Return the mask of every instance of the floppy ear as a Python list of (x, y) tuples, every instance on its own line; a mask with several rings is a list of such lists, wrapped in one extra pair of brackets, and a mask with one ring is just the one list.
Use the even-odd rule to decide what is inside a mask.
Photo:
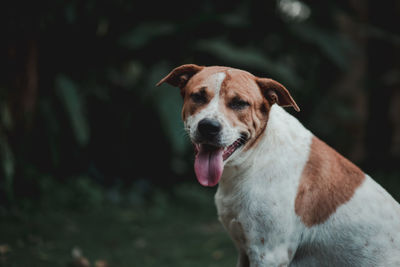
[(268, 101), (271, 105), (275, 103), (279, 105), (284, 107), (291, 106), (299, 113), (300, 109), (297, 105), (288, 91), (283, 85), (276, 81), (271, 79), (265, 78), (256, 78), (256, 82), (260, 88), (263, 95)]
[(204, 68), (203, 66), (199, 66), (194, 64), (185, 64), (174, 69), (166, 76), (160, 81), (157, 83), (157, 87), (158, 86), (166, 82), (173, 86), (179, 87), (179, 88), (183, 89), (192, 76)]

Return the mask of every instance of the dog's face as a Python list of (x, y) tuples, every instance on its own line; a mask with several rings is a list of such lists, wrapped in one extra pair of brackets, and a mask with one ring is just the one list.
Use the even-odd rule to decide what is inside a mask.
[(186, 129), (195, 148), (196, 155), (195, 162), (195, 172), (200, 183), (205, 186), (213, 186), (217, 184), (222, 174), (224, 165), (234, 165), (238, 163), (245, 153), (249, 153), (262, 135), (266, 127), (271, 106), (275, 103), (284, 106), (293, 106), (297, 111), (299, 109), (287, 90), (279, 83), (270, 79), (258, 78), (247, 72), (232, 68), (215, 66), (211, 67), (203, 67), (188, 63), (175, 69), (157, 84), (167, 82), (180, 88), (184, 103), (182, 111), (182, 116)]

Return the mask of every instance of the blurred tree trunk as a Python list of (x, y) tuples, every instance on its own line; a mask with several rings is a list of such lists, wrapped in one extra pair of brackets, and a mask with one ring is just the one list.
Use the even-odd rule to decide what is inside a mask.
[(364, 84), (367, 70), (366, 65), (367, 58), (366, 37), (359, 29), (359, 23), (365, 23), (367, 18), (367, 0), (351, 0), (348, 4), (352, 10), (354, 10), (353, 14), (341, 14), (338, 18), (338, 23), (340, 31), (345, 38), (351, 41), (353, 47), (350, 50), (348, 57), (348, 66), (336, 83), (332, 91), (335, 95), (335, 98), (346, 101), (349, 111), (353, 114), (341, 120), (345, 129), (350, 133), (349, 140), (345, 146), (343, 152), (352, 160), (356, 162), (362, 162), (365, 158), (365, 129), (367, 114), (367, 99)]
[(29, 126), (33, 115), (36, 102), (38, 83), (38, 54), (37, 41), (33, 38), (19, 40), (20, 41), (9, 46), (8, 51), (8, 55), (10, 66), (11, 91), (9, 98), (9, 106), (11, 113), (14, 127), (13, 132), (17, 133), (21, 131), (24, 132)]
[(2, 164), (0, 171), (3, 177), (0, 185), (3, 197), (0, 201), (12, 202), (14, 177), (18, 168), (18, 160), (15, 156), (18, 151), (23, 150), (23, 139), (26, 134), (29, 134), (29, 129), (32, 121), (35, 108), (38, 88), (38, 53), (37, 40), (32, 37), (27, 38), (17, 38), (9, 42), (3, 46), (1, 51), (3, 60), (0, 64), (4, 75), (5, 84), (4, 93), (6, 97), (6, 101), (2, 100), (3, 107), (1, 107), (0, 134), (0, 159)]
[(391, 107), (396, 88), (398, 89), (399, 85), (397, 80), (399, 68), (399, 45), (394, 42), (391, 37), (398, 35), (400, 30), (398, 17), (400, 17), (397, 0), (389, 0), (384, 3), (373, 0), (368, 0), (368, 7), (369, 13), (368, 20), (369, 24), (368, 33), (368, 42), (367, 47), (368, 55), (367, 70), (368, 68), (367, 83), (367, 87), (369, 91), (368, 109), (369, 113), (367, 125), (366, 146), (368, 158), (365, 165), (371, 168), (386, 170), (394, 159), (391, 153), (391, 149), (393, 138), (393, 122), (390, 116)]

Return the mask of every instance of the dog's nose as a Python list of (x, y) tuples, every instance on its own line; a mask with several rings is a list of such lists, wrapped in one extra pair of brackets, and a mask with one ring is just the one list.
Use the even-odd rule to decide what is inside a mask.
[(207, 119), (202, 119), (198, 124), (198, 130), (202, 137), (206, 139), (213, 139), (218, 135), (222, 128), (222, 126), (217, 120), (209, 119), (205, 118)]

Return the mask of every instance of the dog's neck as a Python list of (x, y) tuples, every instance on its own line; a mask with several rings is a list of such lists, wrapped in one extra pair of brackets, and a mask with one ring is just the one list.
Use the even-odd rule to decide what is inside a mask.
[(236, 183), (244, 182), (244, 179), (251, 179), (256, 172), (264, 171), (265, 172), (279, 172), (283, 173), (295, 165), (304, 164), (304, 160), (308, 157), (309, 150), (312, 134), (294, 117), (277, 105), (273, 105), (270, 111), (269, 118), (266, 128), (258, 144), (253, 148), (241, 153), (240, 158), (238, 158), (232, 163), (225, 166), (223, 175), (219, 185), (226, 186), (235, 186)]

